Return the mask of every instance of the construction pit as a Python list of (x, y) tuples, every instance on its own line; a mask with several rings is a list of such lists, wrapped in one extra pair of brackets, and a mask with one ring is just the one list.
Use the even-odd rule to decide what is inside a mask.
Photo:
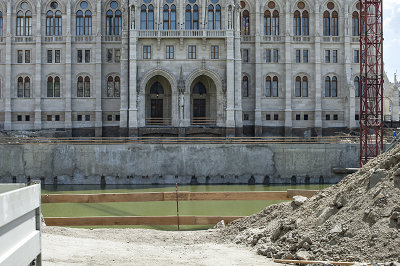
[(202, 231), (176, 232), (136, 229), (87, 229), (52, 227), (44, 227), (42, 237), (44, 265), (147, 265), (151, 264), (162, 265), (173, 264), (196, 265), (277, 265), (278, 262), (287, 263), (301, 263), (333, 265), (350, 265), (364, 263), (376, 263), (382, 265), (400, 265), (400, 146), (372, 160), (357, 172), (346, 177), (339, 183), (317, 193), (310, 198), (295, 197), (293, 201), (272, 205), (258, 213), (232, 222), (226, 226), (219, 223), (216, 228)]

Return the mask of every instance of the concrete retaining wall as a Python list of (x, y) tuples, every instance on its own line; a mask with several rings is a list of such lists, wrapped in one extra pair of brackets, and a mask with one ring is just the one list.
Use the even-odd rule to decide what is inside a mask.
[(23, 145), (0, 145), (0, 182), (25, 182), (36, 179), (40, 179), (46, 184), (173, 184), (177, 182), (181, 184), (198, 183), (202, 184), (233, 183), (286, 183), (334, 183), (339, 181), (343, 176), (334, 175), (330, 170), (334, 167), (358, 167), (359, 151), (359, 144), (259, 144), (255, 145), (197, 144), (164, 145), (160, 144), (89, 145), (38, 144), (27, 144)]

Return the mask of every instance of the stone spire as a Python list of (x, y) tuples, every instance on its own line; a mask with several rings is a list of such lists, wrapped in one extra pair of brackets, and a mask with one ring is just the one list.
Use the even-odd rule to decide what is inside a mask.
[(178, 82), (178, 89), (180, 93), (184, 93), (185, 89), (185, 80), (183, 78), (183, 69), (181, 64), (180, 75)]

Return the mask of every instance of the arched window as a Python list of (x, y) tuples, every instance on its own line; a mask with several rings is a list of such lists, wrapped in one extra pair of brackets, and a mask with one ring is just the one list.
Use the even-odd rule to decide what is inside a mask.
[(301, 97), (301, 77), (297, 76), (295, 82), (295, 96), (297, 97)]
[(308, 97), (309, 94), (308, 89), (309, 85), (308, 83), (308, 79), (306, 76), (300, 77), (302, 76), (297, 76), (295, 80), (295, 96), (298, 97)]
[(193, 94), (196, 94), (203, 95), (207, 93), (206, 90), (206, 89), (205, 85), (201, 82), (197, 82), (193, 88)]
[(304, 76), (302, 80), (302, 97), (308, 97), (308, 78)]
[(249, 12), (248, 10), (244, 10), (241, 15), (241, 34), (244, 35), (250, 35), (250, 17)]
[(77, 97), (90, 97), (90, 79), (87, 75), (84, 79), (82, 76), (79, 76), (77, 82)]
[(338, 94), (337, 89), (337, 77), (335, 76), (333, 77), (332, 78), (332, 87), (331, 85), (332, 89), (332, 97), (337, 97), (337, 92)]
[(4, 35), (3, 34), (3, 15), (1, 11), (0, 12), (0, 36)]
[(16, 26), (16, 35), (19, 36), (31, 36), (32, 34), (32, 13), (29, 9), (29, 6), (27, 2), (22, 2), (18, 7), (17, 17)]
[(266, 91), (265, 93), (266, 97), (271, 97), (271, 91), (272, 85), (271, 78), (272, 77), (268, 76), (266, 78)]
[(199, 29), (199, 9), (197, 5), (194, 5), (193, 8), (193, 29)]
[(272, 96), (274, 97), (278, 97), (278, 77), (274, 76), (273, 78), (272, 85)]
[(107, 80), (107, 97), (120, 97), (120, 80), (119, 76), (117, 76), (114, 78), (111, 76), (109, 76)]
[(141, 8), (141, 29), (153, 30), (154, 28), (154, 9), (153, 5), (146, 6), (144, 3)]
[(248, 85), (248, 78), (247, 76), (243, 76), (242, 81), (242, 97), (248, 97), (249, 93), (247, 92), (249, 92), (248, 87), (249, 83)]
[(211, 30), (217, 30), (221, 29), (221, 9), (220, 5), (216, 5), (215, 8), (213, 4), (210, 4), (208, 7), (208, 29)]
[(192, 6), (191, 4), (196, 2), (197, 1), (193, 0), (188, 2), (191, 3), (186, 5), (185, 16), (185, 28), (189, 30), (191, 29), (198, 30), (199, 28), (199, 8), (197, 4), (195, 4)]
[(359, 13), (356, 11), (354, 11), (352, 15), (352, 36), (358, 36), (360, 35), (359, 26), (360, 28), (359, 23)]
[[(61, 36), (62, 34), (62, 28), (61, 24), (62, 22), (62, 18), (61, 11), (58, 10), (54, 12), (52, 10), (48, 10), (46, 14), (46, 35), (49, 36)], [(55, 3), (54, 1), (52, 4)]]
[(335, 11), (333, 11), (332, 14), (332, 36), (338, 36), (338, 13)]
[(272, 35), (279, 35), (279, 12), (276, 10), (273, 11), (272, 26)]
[(294, 13), (294, 35), (296, 36), (300, 36), (301, 34), (301, 18), (300, 13), (297, 9)]
[(330, 13), (327, 11), (326, 10), (323, 14), (323, 35), (326, 36), (330, 36)]
[(329, 76), (325, 78), (325, 97), (331, 97), (331, 80)]
[[(168, 4), (165, 4), (163, 10), (163, 29), (166, 30), (175, 30), (176, 28), (176, 6), (174, 5), (169, 6)], [(169, 2), (168, 0), (167, 2)]]
[(267, 35), (271, 35), (271, 12), (268, 10), (267, 9), (264, 13), (264, 34)]
[(88, 3), (84, 1), (83, 0), (80, 4), (80, 8), (83, 10), (78, 10), (76, 13), (76, 35), (80, 36), (84, 35), (88, 36), (92, 35), (92, 12), (89, 10), (87, 10), (88, 6)]
[(92, 14), (90, 10), (88, 10), (85, 12), (85, 16), (84, 20), (85, 22), (84, 25), (85, 23), (84, 27), (85, 25), (84, 35), (88, 36), (91, 35), (92, 35)]
[(121, 35), (122, 29), (122, 15), (121, 11), (116, 8), (118, 8), (118, 4), (116, 1), (112, 1), (109, 5), (109, 9), (106, 13), (106, 35)]
[(17, 97), (30, 97), (30, 78), (28, 77), (22, 78), (24, 77), (18, 77), (17, 84)]
[(185, 17), (185, 25), (186, 29), (191, 29), (191, 23), (192, 19), (191, 6), (189, 5), (186, 6)]
[(305, 36), (309, 36), (309, 15), (308, 10), (307, 12), (306, 10), (302, 12), (302, 35)]
[(60, 79), (57, 75), (55, 78), (51, 77), (48, 77), (47, 84), (47, 97), (60, 97)]
[(355, 97), (360, 97), (360, 80), (358, 76), (354, 78), (355, 95)]

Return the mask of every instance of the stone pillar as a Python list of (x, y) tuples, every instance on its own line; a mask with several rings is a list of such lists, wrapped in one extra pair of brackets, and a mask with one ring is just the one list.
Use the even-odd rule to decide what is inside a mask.
[(227, 57), (226, 62), (226, 84), (227, 88), (226, 99), (227, 104), (226, 105), (226, 120), (227, 136), (234, 136), (235, 120), (235, 81), (235, 77), (234, 52), (235, 54), (234, 45), (234, 30), (226, 30), (227, 37), (226, 44), (226, 54)]
[(96, 99), (95, 110), (95, 136), (98, 137), (102, 136), (102, 94), (103, 88), (102, 84), (104, 79), (102, 75), (102, 50), (101, 45), (102, 39), (101, 41), (102, 19), (102, 2), (98, 0), (97, 5), (97, 14), (96, 18), (97, 20), (96, 31), (96, 35), (95, 40), (96, 38), (95, 51), (95, 81), (93, 82), (94, 86), (94, 95)]
[(321, 65), (322, 61), (321, 54), (321, 38), (320, 19), (321, 21), (319, 10), (319, 4), (316, 3), (314, 18), (315, 24), (315, 39), (314, 43), (315, 63), (314, 61), (315, 69), (315, 75), (314, 79), (315, 85), (315, 99), (314, 122), (314, 126), (315, 132), (318, 136), (322, 136), (322, 97), (321, 76)]
[[(129, 133), (128, 131), (129, 136), (138, 136), (138, 120), (137, 97), (137, 60), (137, 55), (136, 51), (137, 47), (137, 31), (131, 28), (130, 32), (129, 45), (129, 107), (128, 111), (129, 123)], [(138, 15), (138, 12), (135, 14)]]
[(13, 89), (15, 86), (12, 85), (16, 83), (12, 76), (11, 63), (12, 65), (12, 49), (11, 34), (11, 30), (12, 18), (11, 20), (12, 12), (11, 1), (7, 1), (7, 15), (5, 19), (7, 20), (6, 39), (6, 43), (5, 60), (6, 66), (4, 78), (4, 97), (5, 97), (4, 101), (5, 105), (5, 115), (4, 130), (12, 130), (12, 117), (11, 98), (16, 95)]
[[(39, 1), (36, 5), (36, 35), (35, 60), (35, 73), (34, 80), (32, 83), (31, 89), (32, 93), (31, 94), (35, 101), (35, 107), (34, 114), (35, 112), (34, 125), (34, 130), (40, 130), (42, 125), (41, 120), (41, 110), (42, 94), (41, 90), (42, 86), (41, 56), (42, 55), (41, 32), (41, 2)], [(33, 56), (31, 54), (31, 59)]]
[(72, 135), (72, 92), (76, 87), (76, 80), (72, 76), (72, 34), (71, 23), (72, 25), (71, 12), (71, 4), (69, 0), (67, 3), (67, 17), (66, 32), (65, 36), (66, 40), (65, 49), (65, 86), (63, 86), (65, 91), (61, 94), (64, 95), (65, 103), (65, 118), (64, 127), (68, 134)]
[(285, 33), (286, 31), (285, 40), (285, 119), (284, 123), (285, 131), (285, 136), (289, 137), (292, 136), (292, 97), (293, 93), (292, 84), (292, 65), (291, 52), (292, 54), (291, 45), (291, 26), (290, 28), (291, 22), (291, 18), (290, 5), (287, 5), (284, 16), (285, 16), (285, 26), (286, 24)]
[[(127, 1), (123, 1), (122, 4), (123, 15), (121, 43), (122, 43), (121, 47), (120, 74), (121, 79), (120, 100), (120, 136), (128, 136), (128, 101), (129, 93), (128, 95), (129, 63), (128, 57), (129, 51), (129, 30), (134, 29), (136, 21), (135, 20), (135, 6), (133, 5), (129, 7)], [(130, 19), (130, 25), (128, 24)]]
[[(235, 41), (234, 48), (234, 64), (235, 94), (235, 123), (235, 136), (243, 136), (242, 108), (242, 95), (241, 91), (242, 81), (242, 70), (241, 47), (240, 24), (240, 15), (239, 8), (237, 5), (235, 8), (235, 17), (234, 15), (235, 20), (234, 43)], [(228, 134), (228, 129), (227, 132)]]
[(263, 83), (264, 85), (263, 78), (264, 76), (262, 64), (262, 57), (263, 59), (262, 51), (260, 45), (261, 37), (262, 33), (263, 25), (260, 20), (260, 5), (259, 0), (255, 1), (256, 10), (255, 37), (255, 73), (254, 77), (255, 81), (255, 118), (254, 122), (255, 128), (255, 133), (254, 131), (256, 137), (262, 136), (262, 127), (261, 104), (261, 100), (263, 93)]

